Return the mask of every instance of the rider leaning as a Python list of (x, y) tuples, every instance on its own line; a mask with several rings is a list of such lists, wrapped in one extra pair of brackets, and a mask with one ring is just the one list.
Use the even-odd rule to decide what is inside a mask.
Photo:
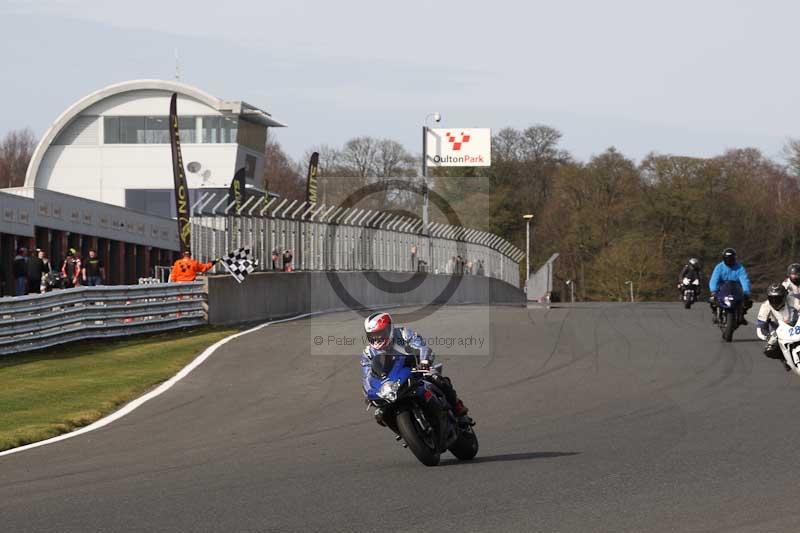
[[(752, 301), (750, 297), (751, 288), (749, 278), (743, 265), (737, 261), (737, 256), (736, 251), (732, 248), (726, 248), (723, 252), (722, 257), (722, 261), (716, 265), (711, 276), (709, 283), (710, 296), (709, 300), (714, 314), (714, 321), (716, 324), (716, 294), (721, 283), (727, 281), (735, 281), (739, 282), (742, 288), (744, 297), (744, 311), (746, 312), (752, 305)], [(743, 312), (740, 319), (740, 325), (748, 325)]]
[[(417, 359), (417, 368), (424, 370), (430, 369), (433, 363), (434, 355), (423, 339), (409, 328), (399, 327), (393, 327), (391, 316), (387, 313), (377, 311), (365, 319), (364, 326), (368, 343), (361, 355), (361, 365), (364, 372), (369, 372), (372, 358), (383, 354), (414, 355)], [(442, 376), (440, 372), (432, 372), (428, 378), (437, 385), (453, 408), (453, 413), (457, 418), (466, 415), (468, 410), (458, 396), (449, 378)]]
[(776, 283), (769, 286), (767, 293), (767, 299), (759, 308), (756, 331), (759, 338), (766, 341), (764, 348), (764, 356), (783, 361), (786, 371), (790, 370), (781, 353), (775, 333), (781, 321), (793, 324), (797, 317), (797, 300), (791, 297), (783, 284)]

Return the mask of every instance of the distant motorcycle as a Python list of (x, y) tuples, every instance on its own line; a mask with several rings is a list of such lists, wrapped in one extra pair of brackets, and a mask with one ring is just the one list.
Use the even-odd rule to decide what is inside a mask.
[(727, 342), (732, 342), (733, 332), (738, 328), (740, 321), (744, 313), (744, 294), (741, 284), (737, 281), (725, 281), (720, 285), (716, 295), (716, 306), (715, 310), (719, 326), (722, 332), (722, 337)]
[(699, 286), (700, 284), (699, 279), (692, 280), (688, 277), (684, 277), (681, 284), (682, 298), (686, 309), (690, 309), (692, 304), (696, 302), (699, 291)]
[(375, 417), (379, 424), (389, 427), (412, 453), (426, 466), (437, 466), (442, 452), (449, 451), (460, 460), (470, 460), (478, 453), (478, 441), (473, 429), (474, 424), (468, 416), (456, 418), (442, 391), (427, 376), (441, 371), (441, 365), (437, 365), (431, 370), (420, 370), (415, 367), (416, 360), (413, 355), (385, 354), (373, 357), (370, 370), (364, 377), (363, 386), (366, 403), (376, 408)]

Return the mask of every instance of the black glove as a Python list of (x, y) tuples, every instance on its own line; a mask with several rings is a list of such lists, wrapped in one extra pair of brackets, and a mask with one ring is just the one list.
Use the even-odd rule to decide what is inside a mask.
[(219, 260), (217, 259), (212, 259), (214, 260), (210, 260), (212, 261), (210, 262), (212, 266), (218, 263)]

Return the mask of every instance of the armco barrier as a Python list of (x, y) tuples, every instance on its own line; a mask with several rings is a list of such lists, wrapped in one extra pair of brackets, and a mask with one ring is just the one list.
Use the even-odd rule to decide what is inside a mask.
[[(425, 275), (418, 287), (405, 291), (381, 290), (382, 279), (391, 284), (397, 284), (410, 279), (412, 274), (385, 272), (296, 272), (292, 273), (255, 273), (250, 275), (244, 283), (239, 284), (229, 276), (211, 276), (206, 279), (208, 296), (208, 321), (213, 325), (261, 321), (284, 318), (311, 312), (342, 310), (353, 307), (352, 302), (344, 302), (334, 289), (331, 282), (338, 282), (350, 296), (364, 307), (440, 304), (506, 304), (525, 305), (525, 296), (523, 291), (501, 280), (480, 276)], [(453, 293), (447, 297), (447, 284), (458, 282)]]
[(13, 298), (0, 298), (0, 355), (37, 349), (78, 340), (103, 337), (112, 337), (159, 331), (206, 324), (204, 286), (202, 282), (165, 284), (91, 287), (79, 288)]

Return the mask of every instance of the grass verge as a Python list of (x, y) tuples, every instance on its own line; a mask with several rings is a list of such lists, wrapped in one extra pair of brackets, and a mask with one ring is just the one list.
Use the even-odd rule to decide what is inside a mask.
[(171, 377), (214, 342), (238, 331), (234, 328), (207, 327), (111, 341), (103, 340), (80, 342), (26, 354), (0, 356), (0, 451), (49, 438), (89, 424), (110, 413)]

